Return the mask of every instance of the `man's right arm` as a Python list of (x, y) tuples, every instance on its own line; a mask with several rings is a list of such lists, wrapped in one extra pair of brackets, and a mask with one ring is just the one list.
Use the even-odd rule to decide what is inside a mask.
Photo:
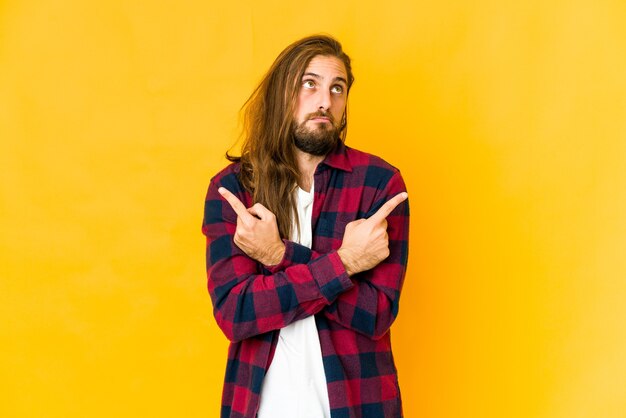
[(347, 273), (337, 251), (322, 255), (315, 254), (306, 247), (290, 243), (286, 244), (284, 258), (291, 260), (286, 268), (262, 268), (260, 264), (245, 253), (233, 242), (237, 224), (237, 214), (218, 192), (218, 187), (226, 187), (243, 201), (245, 194), (233, 172), (224, 176), (220, 175), (212, 180), (207, 193), (202, 231), (206, 237), (206, 262), (209, 292), (212, 299), (216, 321), (230, 341), (236, 341), (281, 328), (299, 319), (315, 314), (331, 303), (342, 293), (354, 286)]
[[(323, 312), (328, 318), (348, 328), (374, 339), (384, 336), (395, 319), (398, 312), (400, 293), (407, 265), (409, 217), (408, 202), (402, 203), (406, 198), (406, 188), (400, 175), (397, 171), (380, 191), (378, 202), (384, 202), (366, 219), (360, 219), (349, 223), (346, 227), (341, 246), (338, 251), (347, 272), (351, 276), (354, 286), (337, 297)], [(299, 261), (285, 255), (280, 265), (270, 267), (275, 271), (286, 268)], [(313, 251), (313, 257), (318, 257), (323, 255)], [(298, 245), (286, 241), (287, 247)], [(378, 239), (382, 232), (384, 237), (382, 241)], [(399, 205), (399, 211), (393, 210)]]

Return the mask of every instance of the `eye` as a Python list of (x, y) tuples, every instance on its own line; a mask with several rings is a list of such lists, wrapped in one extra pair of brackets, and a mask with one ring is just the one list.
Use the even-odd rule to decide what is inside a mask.
[(337, 94), (342, 94), (344, 90), (342, 86), (340, 85), (335, 85), (331, 88), (331, 92)]
[(314, 81), (310, 80), (305, 80), (302, 84), (303, 87), (308, 89), (316, 87)]

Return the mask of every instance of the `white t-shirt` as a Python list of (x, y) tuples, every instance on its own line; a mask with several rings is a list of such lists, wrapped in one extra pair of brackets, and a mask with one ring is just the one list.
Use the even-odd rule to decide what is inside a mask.
[[(275, 354), (265, 377), (261, 391), (260, 403), (257, 418), (330, 418), (329, 400), (320, 344), (314, 315), (294, 322), (280, 330)], [(301, 236), (294, 222), (292, 240), (310, 248), (312, 244), (312, 229), (311, 222), (314, 192), (312, 187), (309, 194), (298, 187), (297, 207)]]

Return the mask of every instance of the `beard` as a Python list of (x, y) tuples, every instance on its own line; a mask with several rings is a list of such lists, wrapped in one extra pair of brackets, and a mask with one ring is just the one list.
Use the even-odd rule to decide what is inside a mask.
[[(314, 113), (307, 116), (303, 122), (298, 124), (294, 121), (293, 137), (295, 146), (303, 152), (316, 156), (324, 156), (334, 149), (339, 141), (339, 129), (335, 126), (333, 118), (327, 114)], [(314, 128), (309, 128), (306, 124), (308, 121), (317, 116), (323, 116), (330, 117), (330, 123), (315, 123)]]

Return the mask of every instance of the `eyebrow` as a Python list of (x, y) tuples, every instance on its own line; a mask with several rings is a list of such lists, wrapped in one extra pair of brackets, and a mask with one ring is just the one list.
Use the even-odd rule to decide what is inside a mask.
[[(322, 77), (319, 75), (315, 73), (308, 72), (308, 73), (303, 74), (303, 78), (305, 76), (311, 76), (317, 79), (321, 79)], [(347, 81), (345, 78), (341, 77), (336, 77), (332, 80), (335, 81), (333, 82), (340, 81), (347, 85)]]

